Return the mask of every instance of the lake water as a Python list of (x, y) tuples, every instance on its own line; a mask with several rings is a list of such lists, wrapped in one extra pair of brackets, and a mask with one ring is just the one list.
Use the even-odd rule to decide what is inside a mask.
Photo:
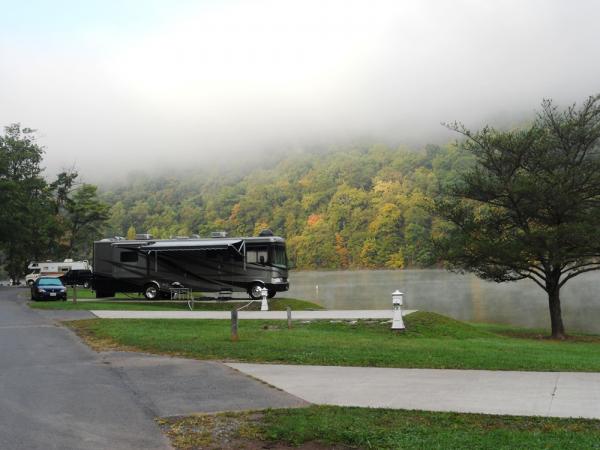
[[(391, 309), (391, 293), (397, 289), (404, 293), (405, 308), (431, 311), (450, 316), (460, 320), (514, 324), (519, 326), (549, 328), (549, 314), (545, 292), (531, 281), (527, 280), (510, 283), (494, 283), (481, 280), (473, 275), (461, 275), (442, 270), (363, 270), (359, 271), (290, 271), (290, 291), (277, 295), (314, 301), (330, 309)], [(563, 318), (567, 332), (575, 330), (600, 334), (600, 273), (591, 272), (570, 280), (561, 291)]]

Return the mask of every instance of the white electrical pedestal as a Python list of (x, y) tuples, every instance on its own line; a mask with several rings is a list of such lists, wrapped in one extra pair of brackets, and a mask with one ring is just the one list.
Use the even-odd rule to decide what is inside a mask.
[(391, 329), (398, 331), (405, 331), (405, 326), (403, 320), (402, 313), (403, 297), (403, 293), (397, 290), (392, 293), (393, 309), (393, 317)]
[(269, 310), (267, 298), (268, 294), (268, 292), (267, 288), (263, 287), (261, 290), (262, 301), (261, 302), (261, 311), (267, 311)]

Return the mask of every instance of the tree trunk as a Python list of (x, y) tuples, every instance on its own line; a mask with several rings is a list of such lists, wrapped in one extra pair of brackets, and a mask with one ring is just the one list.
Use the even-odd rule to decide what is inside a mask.
[(557, 286), (548, 290), (549, 309), (550, 313), (551, 323), (551, 337), (555, 339), (564, 339), (565, 337), (564, 325), (563, 325), (561, 308), (560, 301), (560, 288)]

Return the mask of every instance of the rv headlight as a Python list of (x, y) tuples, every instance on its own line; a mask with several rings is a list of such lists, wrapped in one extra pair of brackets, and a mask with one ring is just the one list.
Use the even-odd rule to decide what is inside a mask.
[(284, 282), (284, 279), (279, 277), (275, 278), (272, 278), (272, 283), (280, 283)]

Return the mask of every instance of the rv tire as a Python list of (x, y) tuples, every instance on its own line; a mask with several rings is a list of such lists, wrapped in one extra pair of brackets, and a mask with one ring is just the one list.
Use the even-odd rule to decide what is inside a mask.
[(256, 300), (260, 299), (262, 298), (261, 291), (263, 287), (263, 283), (256, 282), (251, 285), (248, 289), (248, 293), (251, 299)]
[(145, 298), (149, 300), (155, 300), (159, 298), (160, 297), (160, 293), (159, 289), (157, 285), (153, 283), (148, 283), (148, 284), (144, 286), (144, 288), (143, 293)]

